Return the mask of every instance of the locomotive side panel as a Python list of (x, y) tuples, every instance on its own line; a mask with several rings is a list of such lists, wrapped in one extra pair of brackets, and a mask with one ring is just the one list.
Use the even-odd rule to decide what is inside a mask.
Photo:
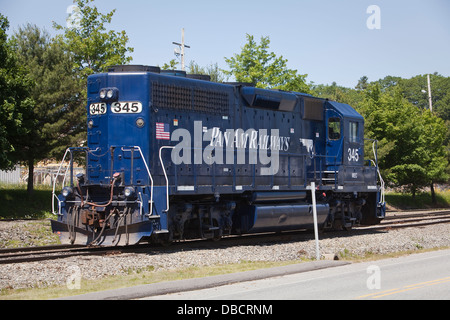
[[(162, 165), (164, 165), (172, 193), (183, 192), (211, 192), (212, 183), (211, 176), (215, 178), (218, 185), (231, 185), (230, 178), (230, 172), (223, 162), (214, 154), (207, 154), (207, 148), (211, 143), (212, 139), (213, 127), (233, 128), (234, 115), (232, 110), (233, 92), (231, 87), (204, 82), (168, 76), (152, 75), (150, 83), (152, 120), (151, 126), (153, 130), (148, 138), (154, 144), (151, 161), (156, 183), (162, 185), (166, 185), (166, 179), (162, 171)], [(214, 158), (218, 159), (211, 165), (205, 162)], [(161, 149), (161, 158), (158, 156)]]
[[(152, 131), (150, 137), (154, 146), (152, 154), (152, 171), (156, 173), (156, 183), (164, 184), (165, 177), (161, 175), (161, 159), (165, 167), (172, 194), (181, 193), (241, 193), (247, 190), (291, 189), (305, 186), (306, 171), (302, 163), (310, 162), (312, 139), (302, 139), (303, 127), (310, 130), (323, 131), (323, 125), (316, 124), (317, 128), (311, 129), (308, 123), (304, 126), (300, 114), (300, 101), (292, 93), (287, 107), (282, 97), (276, 97), (272, 104), (263, 105), (262, 95), (256, 95), (250, 104), (241, 92), (241, 88), (179, 78), (154, 75), (151, 81)], [(166, 136), (158, 136), (158, 127), (165, 132)], [(158, 151), (165, 149), (160, 160)], [(314, 135), (308, 132), (308, 137)]]

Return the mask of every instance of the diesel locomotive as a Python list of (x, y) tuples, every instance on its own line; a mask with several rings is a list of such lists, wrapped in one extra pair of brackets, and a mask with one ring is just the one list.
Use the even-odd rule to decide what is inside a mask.
[[(68, 148), (60, 167), (64, 179), (62, 193), (56, 194), (56, 181), (53, 190), (53, 212), (58, 218), (52, 221), (52, 228), (66, 244), (127, 245), (146, 241), (163, 243), (192, 238), (217, 240), (226, 235), (308, 229), (314, 228), (312, 193), (316, 195), (317, 222), (320, 229), (350, 229), (354, 226), (378, 224), (385, 216), (384, 187), (377, 163), (376, 141), (369, 141), (373, 146), (373, 155), (366, 160), (364, 153), (364, 118), (348, 105), (301, 93), (261, 89), (247, 83), (213, 83), (205, 76), (187, 74), (181, 71), (163, 71), (156, 66), (112, 66), (108, 72), (89, 76), (87, 86), (87, 147)], [(81, 157), (85, 170), (75, 176), (74, 165)]]

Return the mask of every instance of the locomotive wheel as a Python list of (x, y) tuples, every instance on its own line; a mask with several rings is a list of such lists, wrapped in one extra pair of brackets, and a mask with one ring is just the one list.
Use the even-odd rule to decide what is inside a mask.
[(172, 245), (173, 241), (173, 237), (171, 237), (170, 233), (166, 234), (162, 234), (158, 235), (157, 240), (158, 243), (164, 247), (168, 247)]
[(222, 238), (222, 231), (223, 230), (219, 229), (214, 231), (214, 235), (212, 239), (215, 242), (217, 242), (221, 240)]
[(352, 231), (353, 227), (353, 225), (349, 225), (351, 226), (344, 226), (341, 228), (345, 231)]

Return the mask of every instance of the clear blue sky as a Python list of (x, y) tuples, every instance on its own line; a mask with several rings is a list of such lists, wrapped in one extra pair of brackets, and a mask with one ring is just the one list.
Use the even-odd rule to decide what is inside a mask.
[[(270, 49), (288, 60), (288, 67), (308, 76), (306, 81), (318, 84), (330, 84), (334, 81), (343, 86), (354, 87), (361, 76), (368, 76), (370, 82), (389, 75), (407, 78), (420, 74), (439, 72), (445, 76), (450, 76), (450, 0), (444, 0), (231, 0), (156, 0), (152, 1), (138, 0), (95, 0), (96, 5), (103, 14), (117, 8), (111, 27), (115, 31), (125, 30), (130, 38), (129, 45), (136, 50), (132, 55), (134, 64), (161, 65), (174, 58), (172, 41), (181, 42), (181, 27), (186, 29), (186, 43), (192, 47), (186, 53), (187, 62), (194, 60), (201, 66), (217, 62), (222, 69), (227, 67), (224, 58), (239, 53), (246, 40), (245, 33), (253, 34), (258, 40), (262, 36), (269, 36), (271, 41)], [(8, 17), (10, 24), (9, 34), (25, 23), (32, 23), (45, 28), (52, 34), (56, 32), (52, 27), (52, 20), (64, 25), (67, 17), (67, 8), (74, 3), (70, 0), (0, 0), (0, 12)], [(365, 23), (371, 15), (366, 12), (369, 5), (377, 5), (381, 11), (381, 29), (370, 30)]]

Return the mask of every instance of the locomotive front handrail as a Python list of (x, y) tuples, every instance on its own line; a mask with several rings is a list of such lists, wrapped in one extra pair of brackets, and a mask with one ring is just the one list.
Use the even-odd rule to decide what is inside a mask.
[[(52, 195), (52, 214), (55, 215), (61, 215), (61, 210), (60, 201), (55, 192), (56, 188), (57, 179), (60, 174), (61, 169), (66, 157), (68, 152), (70, 152), (70, 148), (66, 149), (66, 150), (55, 177), (53, 184)], [(55, 208), (55, 197), (58, 202), (58, 213), (56, 213)], [(65, 177), (67, 173), (67, 169), (66, 168), (66, 172), (64, 175), (63, 185), (64, 185)]]
[[(105, 155), (111, 151), (111, 147), (113, 149), (120, 147), (118, 146), (111, 146), (107, 153), (101, 155), (97, 155), (93, 154), (100, 149), (91, 150), (87, 147), (67, 148), (64, 155), (54, 179), (52, 191), (52, 215), (62, 215), (61, 210), (61, 202), (56, 193), (57, 176), (64, 176), (62, 184), (64, 188), (66, 181), (67, 175), (69, 171), (73, 172), (73, 152), (76, 151), (82, 152), (86, 152), (91, 155), (100, 157)], [(150, 202), (151, 203), (149, 216), (153, 215), (153, 199), (154, 181), (147, 163), (144, 157), (142, 150), (139, 146), (128, 147), (124, 146), (120, 146), (122, 151), (130, 151), (134, 153), (134, 149), (139, 152), (144, 164), (148, 174), (151, 183)], [(71, 154), (71, 159), (69, 165), (65, 170), (64, 174), (61, 172), (64, 164), (69, 153)], [(58, 210), (55, 209), (55, 204), (56, 200), (58, 203)], [(71, 186), (73, 186), (73, 176), (69, 179), (71, 179)], [(133, 169), (131, 167), (131, 172)]]
[[(89, 148), (85, 147), (75, 147), (73, 148), (67, 148), (64, 155), (57, 172), (55, 175), (53, 183), (52, 194), (52, 214), (55, 215), (62, 215), (61, 212), (61, 208), (60, 204), (61, 202), (57, 196), (56, 193), (56, 186), (58, 178), (58, 177), (63, 175), (64, 177), (62, 183), (63, 188), (65, 185), (66, 178), (69, 171), (70, 170), (72, 174), (71, 179), (71, 184), (73, 184), (73, 151), (82, 151), (89, 152)], [(65, 171), (64, 176), (61, 172), (62, 167), (63, 169), (63, 165), (67, 156), (67, 155), (70, 151), (71, 156), (71, 160), (69, 165)], [(55, 198), (58, 202), (58, 212), (56, 212), (55, 207)], [(98, 148), (94, 150), (95, 152)]]
[(364, 138), (364, 140), (372, 142), (372, 148), (374, 159), (374, 160), (369, 159), (370, 162), (375, 166), (380, 182), (380, 201), (379, 201), (381, 205), (385, 205), (385, 183), (380, 171), (378, 163), (378, 140), (374, 139)]
[(376, 169), (380, 180), (381, 193), (380, 198), (380, 202), (383, 206), (385, 203), (385, 183), (381, 175), (378, 164), (378, 140), (373, 140), (372, 149), (374, 154), (375, 160)]

